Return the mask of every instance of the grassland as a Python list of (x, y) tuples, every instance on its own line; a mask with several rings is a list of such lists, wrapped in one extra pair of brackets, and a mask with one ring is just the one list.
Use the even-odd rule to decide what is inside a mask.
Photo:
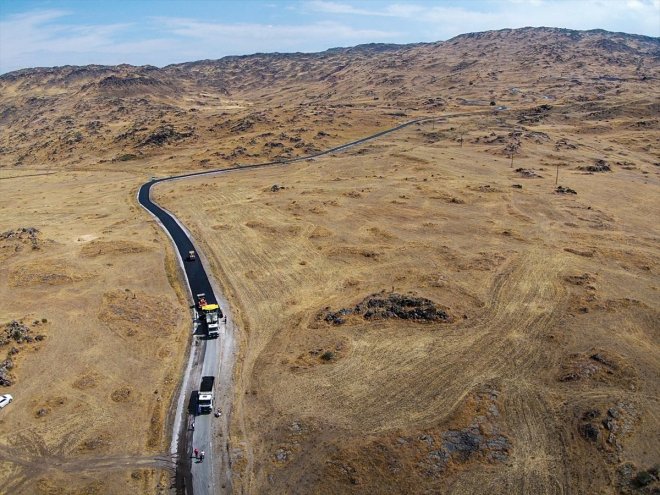
[[(14, 319), (28, 325), (32, 336), (44, 335), (44, 339), (1, 347), (4, 353), (16, 348), (17, 354), (11, 354), (14, 403), (4, 411), (0, 423), (0, 476), (3, 493), (154, 493), (157, 486), (169, 489), (169, 437), (167, 417), (188, 342), (187, 311), (166, 237), (139, 210), (133, 198), (137, 183), (135, 175), (120, 173), (103, 174), (79, 172), (15, 178), (16, 173), (2, 172), (0, 186), (7, 192), (0, 200), (0, 230), (4, 232), (0, 245), (0, 312), (3, 326)], [(36, 227), (35, 240), (10, 234), (21, 227)]]
[[(641, 135), (612, 130), (585, 134), (575, 127), (582, 115), (568, 111), (566, 116), (522, 132), (510, 116), (464, 117), (410, 129), (340, 155), (277, 168), (161, 185), (157, 198), (180, 217), (201, 243), (241, 322), (242, 337), (232, 444), (238, 446), (236, 472), (246, 492), (367, 493), (568, 493), (624, 491), (638, 471), (650, 468), (657, 460), (657, 416), (658, 230), (647, 222), (659, 214), (657, 166), (644, 148), (616, 144)], [(355, 315), (339, 326), (323, 321), (324, 309), (350, 308), (379, 291), (422, 296), (448, 309), (452, 322), (423, 323), (392, 319), (368, 320)], [(611, 172), (592, 173), (582, 170), (601, 159), (612, 165)], [(513, 165), (503, 149), (513, 140), (519, 143)], [(554, 192), (558, 165), (559, 183), (575, 190), (577, 195)], [(620, 466), (635, 465), (627, 476)]]

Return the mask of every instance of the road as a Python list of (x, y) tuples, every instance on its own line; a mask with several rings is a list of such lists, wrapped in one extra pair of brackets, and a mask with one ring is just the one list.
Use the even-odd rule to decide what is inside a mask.
[[(229, 420), (231, 413), (232, 386), (231, 382), (235, 348), (235, 328), (228, 304), (218, 290), (213, 290), (214, 284), (207, 274), (205, 256), (195, 247), (191, 236), (175, 216), (151, 200), (150, 193), (153, 186), (162, 182), (209, 175), (225, 174), (242, 170), (281, 166), (338, 152), (397, 131), (415, 124), (440, 120), (440, 117), (428, 117), (413, 120), (363, 138), (314, 154), (282, 161), (277, 161), (185, 174), (163, 178), (154, 178), (141, 186), (138, 192), (138, 202), (156, 218), (173, 242), (188, 285), (191, 305), (195, 294), (206, 293), (208, 303), (219, 303), (228, 320), (221, 326), (220, 339), (207, 340), (194, 328), (194, 339), (188, 365), (179, 396), (173, 429), (173, 437), (171, 453), (177, 457), (176, 479), (177, 493), (186, 494), (231, 493), (231, 469), (229, 457)], [(213, 414), (194, 417), (188, 410), (188, 402), (192, 391), (197, 389), (203, 375), (216, 375), (215, 400), (222, 410), (222, 416), (216, 419)], [(205, 451), (206, 457), (202, 463), (193, 458), (193, 448)], [(195, 250), (198, 255), (194, 262), (185, 261), (189, 250)], [(463, 114), (446, 115), (441, 118), (467, 115)], [(192, 429), (193, 417), (195, 421)]]

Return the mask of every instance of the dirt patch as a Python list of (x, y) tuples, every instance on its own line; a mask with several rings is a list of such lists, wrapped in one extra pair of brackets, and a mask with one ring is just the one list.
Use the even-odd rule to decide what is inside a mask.
[(562, 364), (558, 377), (559, 382), (590, 382), (592, 385), (594, 382), (607, 383), (611, 384), (616, 383), (628, 387), (636, 382), (636, 375), (632, 366), (627, 363), (621, 356), (609, 351), (601, 349), (593, 349), (588, 352), (571, 354), (566, 361)]
[(129, 387), (123, 386), (113, 391), (111, 395), (111, 399), (115, 402), (120, 403), (127, 402), (130, 400), (132, 391)]
[(333, 234), (333, 232), (327, 228), (320, 226), (316, 226), (309, 236), (310, 239), (319, 239), (331, 237)]
[[(500, 417), (499, 392), (491, 387), (468, 395), (449, 423), (422, 430), (412, 431), (401, 430), (375, 439), (365, 445), (340, 449), (340, 454), (326, 462), (325, 474), (341, 486), (347, 487), (351, 485), (376, 486), (384, 482), (388, 486), (411, 486), (437, 489), (454, 478), (456, 474), (480, 464), (506, 463), (513, 448)], [(368, 464), (363, 463), (365, 459), (369, 459)]]
[(83, 441), (79, 446), (79, 450), (91, 452), (101, 452), (106, 450), (111, 446), (112, 435), (106, 432), (88, 438)]
[(74, 381), (72, 385), (75, 388), (79, 390), (87, 390), (95, 388), (102, 377), (96, 372), (91, 371), (84, 374)]
[(18, 288), (46, 286), (59, 286), (72, 284), (90, 278), (91, 274), (80, 271), (72, 265), (58, 260), (43, 260), (39, 263), (31, 263), (21, 265), (11, 270), (9, 274), (9, 286)]
[(141, 253), (147, 250), (147, 247), (141, 244), (128, 241), (108, 241), (94, 240), (84, 245), (81, 249), (81, 256), (93, 258), (104, 255), (111, 255), (130, 254)]
[(343, 357), (344, 357), (347, 351), (347, 343), (344, 341), (338, 341), (334, 345), (323, 347), (317, 347), (299, 355), (290, 367), (291, 371), (298, 371), (311, 368), (318, 365), (331, 364), (336, 362)]
[(104, 294), (99, 313), (99, 319), (103, 322), (112, 330), (126, 337), (134, 337), (140, 339), (149, 338), (150, 333), (169, 334), (176, 328), (177, 314), (175, 308), (166, 301), (152, 299), (148, 294), (125, 289), (108, 292)]

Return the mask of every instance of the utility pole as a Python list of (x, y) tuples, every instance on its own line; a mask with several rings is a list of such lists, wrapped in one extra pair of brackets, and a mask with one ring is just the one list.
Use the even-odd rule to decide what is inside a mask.
[(513, 162), (514, 156), (513, 151), (510, 155), (511, 160), (510, 164), (510, 168), (514, 167), (513, 166)]
[(557, 162), (556, 169), (556, 180), (555, 185), (559, 184), (558, 183), (559, 168), (559, 164)]

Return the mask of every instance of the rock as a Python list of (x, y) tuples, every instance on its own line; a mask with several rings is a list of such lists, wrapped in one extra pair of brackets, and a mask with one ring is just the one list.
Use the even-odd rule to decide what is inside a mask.
[(555, 190), (556, 193), (563, 194), (576, 194), (578, 193), (574, 190), (568, 187), (566, 187), (559, 185)]
[(321, 315), (326, 322), (338, 325), (345, 323), (343, 316), (352, 314), (361, 315), (366, 320), (389, 319), (396, 318), (420, 322), (443, 321), (451, 321), (450, 315), (444, 310), (438, 307), (429, 299), (401, 295), (396, 293), (391, 293), (387, 295), (380, 293), (369, 296), (353, 308), (345, 308), (335, 312), (326, 310), (325, 316)]
[(589, 172), (608, 172), (612, 170), (608, 163), (605, 160), (597, 159), (594, 164), (584, 167), (578, 167), (582, 170), (585, 170)]
[(456, 453), (463, 461), (479, 450), (484, 438), (478, 431), (450, 430), (442, 434), (443, 448), (450, 454)]
[(31, 341), (32, 337), (29, 335), (30, 331), (29, 327), (15, 320), (6, 325), (5, 329), (7, 336), (15, 341), (15, 342), (20, 343), (27, 341)]
[(646, 486), (657, 480), (657, 476), (654, 476), (651, 472), (642, 470), (638, 473), (633, 480), (634, 486), (641, 488)]
[(450, 458), (450, 456), (445, 450), (442, 449), (438, 450), (432, 451), (428, 453), (428, 458), (431, 462), (432, 466), (436, 469), (441, 470), (445, 468)]
[(150, 145), (161, 146), (169, 143), (173, 141), (177, 141), (193, 136), (193, 130), (187, 130), (183, 132), (179, 132), (171, 125), (164, 125), (159, 127), (152, 133), (145, 138), (138, 146), (145, 146)]
[[(613, 369), (617, 369), (617, 366), (610, 360), (600, 353), (596, 353), (592, 355), (591, 354), (590, 359), (591, 359), (605, 365), (606, 366)], [(607, 412), (613, 411), (617, 411), (613, 408), (612, 408)], [(615, 417), (617, 416), (612, 416)]]
[(284, 462), (288, 460), (290, 453), (284, 449), (278, 449), (275, 454), (275, 458), (280, 462)]
[(600, 410), (596, 409), (592, 409), (587, 411), (582, 415), (582, 419), (586, 420), (590, 420), (598, 418), (601, 414)]
[(519, 174), (521, 177), (528, 178), (538, 178), (542, 177), (533, 170), (529, 169), (521, 168), (517, 168), (519, 169), (515, 169), (515, 172)]
[(609, 416), (616, 419), (620, 417), (620, 413), (618, 409), (614, 408), (610, 408), (607, 412), (608, 416)]
[(434, 442), (434, 438), (430, 435), (425, 435), (427, 434), (420, 436), (420, 440), (425, 442), (430, 446), (432, 446)]
[(592, 442), (597, 442), (600, 436), (600, 431), (594, 424), (590, 423), (585, 423), (579, 426), (579, 430), (580, 434), (586, 439)]

